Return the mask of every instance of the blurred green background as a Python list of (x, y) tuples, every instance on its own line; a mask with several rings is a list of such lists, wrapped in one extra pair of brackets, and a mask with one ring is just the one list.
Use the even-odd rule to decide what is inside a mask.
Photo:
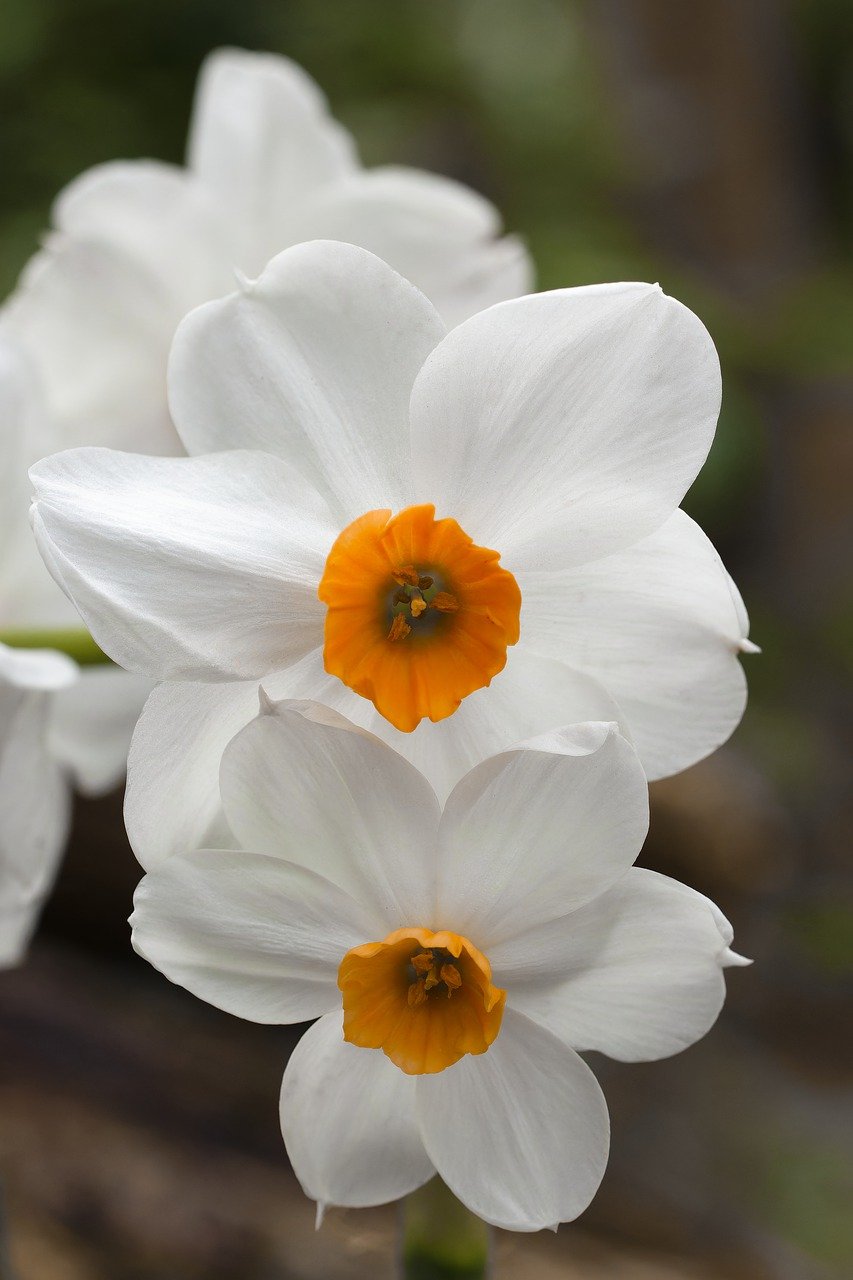
[[(150, 156), (181, 162), (196, 69), (219, 43), (288, 53), (317, 78), (369, 163), (406, 162), (454, 175), (488, 194), (531, 246), (542, 288), (613, 279), (654, 279), (701, 315), (718, 345), (724, 370), (724, 409), (712, 456), (684, 505), (704, 524), (743, 590), (763, 657), (748, 660), (751, 706), (733, 742), (709, 761), (654, 789), (653, 829), (643, 860), (710, 893), (736, 923), (736, 944), (758, 963), (731, 976), (729, 1005), (705, 1043), (666, 1063), (631, 1068), (596, 1061), (613, 1112), (613, 1160), (602, 1191), (586, 1218), (549, 1239), (500, 1241), (499, 1277), (698, 1277), (805, 1280), (853, 1273), (853, 1118), (851, 1114), (853, 947), (851, 752), (853, 400), (853, 5), (844, 0), (325, 0), (2, 0), (0, 25), (0, 288), (8, 292), (47, 223), (52, 196), (82, 169), (109, 158)], [(120, 799), (79, 805), (76, 841), (29, 966), (0, 980), (0, 1164), (8, 1187), (12, 1257), (21, 1280), (253, 1280), (390, 1275), (391, 1214), (333, 1214), (320, 1236), (286, 1168), (275, 1121), (276, 1086), (291, 1035), (243, 1026), (177, 993), (130, 955), (125, 921), (136, 870), (120, 834)]]

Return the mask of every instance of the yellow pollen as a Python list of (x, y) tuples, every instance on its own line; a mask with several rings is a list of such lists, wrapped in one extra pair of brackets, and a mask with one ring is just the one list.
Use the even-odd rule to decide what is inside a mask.
[(486, 957), (461, 935), (416, 927), (397, 930), (381, 941), (353, 948), (342, 960), (337, 978), (343, 1001), (345, 1040), (360, 1047), (380, 1049), (407, 1074), (438, 1073), (467, 1054), (481, 1054), (487, 1050), (499, 1033), (507, 994), (491, 983), (491, 968)]
[(342, 531), (329, 554), (317, 594), (326, 606), (324, 668), (372, 703), (398, 729), (410, 733), (425, 716), (436, 722), (452, 714), (467, 695), (489, 684), (505, 665), (507, 648), (518, 641), (521, 595), (514, 577), (499, 565), (499, 553), (477, 546), (452, 518), (436, 519), (434, 506), (427, 504), (406, 508), (395, 516), (388, 510), (369, 511)]

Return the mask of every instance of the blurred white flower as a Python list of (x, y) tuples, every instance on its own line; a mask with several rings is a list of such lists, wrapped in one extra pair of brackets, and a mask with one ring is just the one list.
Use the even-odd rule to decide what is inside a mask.
[[(720, 403), (720, 370), (711, 338), (694, 314), (650, 284), (618, 284), (543, 293), (497, 305), (447, 333), (427, 299), (377, 258), (351, 245), (317, 242), (286, 250), (245, 290), (192, 312), (179, 327), (170, 362), (170, 402), (189, 457), (160, 459), (91, 449), (60, 454), (34, 467), (34, 524), (44, 558), (104, 650), (123, 666), (156, 678), (218, 682), (157, 690), (138, 729), (129, 801), (157, 816), (152, 838), (161, 850), (175, 831), (201, 841), (214, 812), (218, 761), (225, 743), (253, 713), (256, 681), (272, 675), (272, 693), (326, 702), (379, 735), (417, 764), (443, 798), (469, 767), (508, 744), (581, 719), (618, 720), (631, 735), (650, 778), (670, 774), (700, 759), (726, 739), (742, 715), (747, 691), (738, 656), (747, 643), (743, 605), (712, 545), (677, 505), (708, 454)], [(186, 808), (183, 792), (206, 785), (210, 804)]]
[(0, 968), (14, 965), (22, 958), (44, 897), (51, 886), (67, 834), (69, 814), (69, 790), (66, 776), (55, 756), (50, 739), (53, 700), (76, 680), (77, 668), (64, 654), (42, 650), (13, 650), (0, 643)]
[(417, 170), (400, 168), (361, 169), (352, 137), (330, 117), (323, 94), (304, 71), (286, 58), (226, 49), (211, 53), (201, 71), (191, 126), (186, 169), (150, 160), (102, 164), (80, 176), (59, 195), (53, 210), (54, 229), (26, 271), (1, 321), (26, 347), (44, 381), (49, 404), (64, 445), (109, 444), (154, 454), (181, 452), (165, 404), (165, 367), (170, 343), (179, 320), (190, 309), (233, 288), (235, 268), (255, 275), (277, 251), (307, 239), (329, 237), (365, 245), (416, 282), (432, 299), (450, 325), (499, 300), (525, 293), (532, 285), (531, 266), (522, 244), (513, 237), (501, 238), (500, 216), (489, 202), (457, 182)]
[(647, 833), (648, 801), (643, 767), (614, 724), (573, 725), (484, 761), (457, 785), (443, 813), (424, 777), (385, 744), (317, 703), (272, 703), (262, 697), (262, 713), (229, 744), (222, 759), (221, 786), (229, 848), (185, 849), (142, 878), (131, 922), (135, 949), (170, 978), (225, 1011), (266, 1024), (319, 1019), (298, 1045), (285, 1072), (281, 1096), (281, 1125), (292, 1164), (307, 1194), (323, 1204), (367, 1206), (404, 1195), (437, 1173), (478, 1216), (507, 1229), (530, 1231), (575, 1218), (592, 1199), (606, 1166), (609, 1138), (605, 1099), (578, 1051), (598, 1050), (626, 1062), (677, 1053), (706, 1033), (723, 1005), (725, 965), (745, 962), (731, 951), (732, 928), (710, 901), (667, 877), (632, 866)]
[[(28, 518), (31, 491), (26, 467), (56, 445), (38, 376), (22, 350), (5, 337), (0, 337), (0, 592), (0, 642), (6, 640), (22, 651), (47, 644), (51, 635), (79, 633), (86, 640), (78, 612), (52, 580), (38, 552)], [(79, 789), (94, 795), (116, 785), (124, 773), (132, 730), (151, 685), (149, 680), (106, 666), (77, 668), (67, 663), (62, 669), (76, 671), (77, 678), (60, 681), (50, 698), (40, 699), (40, 714), (45, 720), (45, 746), (57, 766), (70, 773)], [(0, 734), (12, 732), (8, 723), (1, 723)]]

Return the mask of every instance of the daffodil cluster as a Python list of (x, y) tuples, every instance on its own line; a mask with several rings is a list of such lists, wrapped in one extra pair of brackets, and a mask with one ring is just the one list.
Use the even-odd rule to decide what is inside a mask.
[[(1, 320), (37, 373), (61, 450), (32, 466), (32, 526), (44, 562), (101, 650), (137, 682), (155, 683), (130, 745), (125, 821), (144, 873), (132, 918), (134, 947), (168, 977), (231, 1014), (273, 1024), (315, 1020), (286, 1067), (280, 1100), (283, 1137), (301, 1185), (320, 1204), (371, 1205), (404, 1195), (436, 1174), (485, 1221), (524, 1232), (572, 1219), (588, 1205), (605, 1170), (608, 1147), (607, 1107), (581, 1052), (595, 1049), (627, 1062), (671, 1055), (705, 1034), (721, 1008), (733, 930), (712, 902), (682, 885), (635, 865), (648, 825), (648, 780), (681, 771), (721, 745), (740, 721), (747, 693), (739, 655), (752, 651), (743, 601), (711, 543), (679, 506), (711, 448), (720, 404), (720, 368), (712, 340), (697, 317), (653, 283), (606, 284), (531, 294), (526, 254), (479, 197), (445, 180), (404, 170), (361, 171), (351, 143), (304, 72), (279, 59), (222, 51), (202, 72), (186, 170), (150, 164), (108, 165), (81, 177), (57, 202), (55, 231)], [(12, 656), (0, 647), (0, 673), (34, 744), (43, 742), (50, 696), (76, 673), (62, 654)], [(0, 737), (0, 815), (8, 769)], [(34, 837), (56, 852), (55, 830)]]
[[(185, 169), (149, 160), (103, 164), (83, 174), (60, 194), (53, 209), (53, 227), (0, 313), (0, 643), (34, 653), (32, 665), (11, 655), (0, 666), (0, 687), (16, 688), (47, 646), (66, 649), (49, 683), (61, 681), (44, 702), (35, 758), (11, 709), (0, 716), (0, 749), (35, 763), (25, 773), (41, 779), (40, 802), (16, 785), (0, 785), (0, 953), (17, 959), (59, 857), (67, 835), (69, 786), (97, 795), (117, 785), (124, 773), (132, 731), (153, 682), (104, 663), (73, 607), (44, 570), (28, 528), (26, 467), (52, 450), (95, 444), (175, 455), (184, 452), (165, 403), (166, 363), (175, 327), (189, 309), (232, 288), (236, 273), (255, 270), (288, 245), (322, 233), (369, 246), (423, 287), (451, 324), (497, 301), (525, 292), (533, 276), (522, 242), (501, 235), (499, 214), (485, 199), (449, 179), (403, 167), (363, 170), (352, 138), (330, 115), (323, 94), (301, 68), (285, 58), (225, 49), (210, 54), (199, 77)], [(25, 928), (6, 931), (6, 899), (21, 906), (19, 861), (40, 891), (32, 894)], [(81, 649), (93, 662), (76, 669), (66, 658)]]

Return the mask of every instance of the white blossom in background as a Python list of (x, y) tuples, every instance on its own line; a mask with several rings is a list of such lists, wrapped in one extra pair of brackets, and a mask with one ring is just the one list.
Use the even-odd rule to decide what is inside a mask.
[[(56, 704), (77, 683), (78, 669), (68, 657), (51, 651), (14, 649), (0, 643), (0, 968), (17, 964), (23, 957), (42, 902), (52, 882), (67, 834), (69, 811), (69, 786), (50, 739)], [(64, 616), (75, 612), (43, 568), (26, 516), (29, 493), (26, 471), (28, 459), (25, 430), (33, 431), (39, 410), (35, 379), (20, 353), (0, 342), (0, 614), (0, 627), (9, 624), (23, 600), (38, 613), (39, 587)]]
[[(699, 470), (713, 438), (720, 399), (719, 365), (712, 341), (696, 316), (652, 285), (623, 284), (554, 291), (499, 304), (448, 333), (426, 298), (377, 258), (353, 246), (319, 242), (288, 249), (240, 292), (192, 312), (178, 330), (170, 365), (170, 400), (189, 457), (158, 459), (94, 449), (62, 453), (34, 467), (34, 523), (43, 556), (104, 650), (125, 667), (168, 681), (149, 698), (132, 747), (128, 804), (149, 815), (146, 845), (167, 852), (170, 808), (185, 843), (204, 842), (218, 821), (217, 767), (226, 741), (254, 715), (257, 681), (264, 677), (273, 696), (307, 698), (333, 706), (407, 755), (444, 798), (468, 768), (505, 746), (579, 719), (617, 720), (632, 738), (650, 778), (677, 772), (715, 749), (740, 721), (747, 692), (738, 654), (750, 648), (744, 607), (713, 546), (677, 505)], [(188, 807), (183, 795), (206, 789), (207, 800)]]
[(49, 650), (16, 650), (0, 644), (0, 969), (17, 964), (23, 957), (41, 906), (53, 882), (68, 831), (70, 790), (65, 772), (59, 763), (52, 740), (52, 723), (56, 703), (77, 680), (77, 666), (65, 655)]
[(165, 366), (177, 322), (192, 308), (233, 288), (235, 269), (254, 276), (277, 251), (307, 239), (326, 237), (359, 243), (382, 256), (424, 289), (450, 326), (496, 301), (529, 291), (533, 279), (529, 259), (519, 240), (501, 236), (500, 216), (488, 201), (454, 181), (411, 168), (362, 169), (350, 134), (330, 116), (325, 98), (307, 74), (287, 58), (226, 49), (211, 53), (202, 68), (194, 106), (185, 168), (150, 160), (102, 164), (78, 177), (58, 197), (45, 247), (28, 266), (0, 321), (26, 348), (44, 382), (48, 403), (63, 445), (108, 444), (154, 454), (182, 451), (169, 419), (165, 394)]
[[(57, 444), (37, 374), (22, 350), (4, 337), (0, 337), (0, 598), (0, 640), (25, 642), (28, 636), (84, 630), (78, 612), (49, 575), (38, 552), (28, 516), (31, 494), (27, 466)], [(44, 744), (58, 768), (85, 794), (100, 794), (117, 785), (123, 776), (132, 732), (152, 682), (109, 665), (78, 668), (72, 664), (58, 664), (66, 674), (70, 666), (77, 674), (77, 679), (63, 679), (46, 703)], [(0, 725), (0, 733), (11, 734), (9, 723)]]
[(169, 978), (229, 1013), (267, 1024), (319, 1019), (298, 1044), (285, 1071), (281, 1095), (281, 1126), (293, 1167), (306, 1193), (319, 1203), (362, 1207), (404, 1196), (438, 1172), (457, 1197), (484, 1220), (505, 1228), (529, 1232), (575, 1218), (590, 1202), (604, 1173), (609, 1145), (608, 1115), (601, 1091), (578, 1051), (597, 1050), (624, 1061), (655, 1059), (678, 1052), (705, 1034), (723, 1006), (725, 965), (747, 963), (731, 951), (732, 928), (708, 899), (663, 875), (632, 867), (648, 828), (646, 776), (633, 750), (612, 724), (573, 725), (488, 759), (468, 774), (452, 793), (443, 812), (425, 778), (385, 744), (317, 703), (272, 703), (262, 696), (261, 714), (228, 745), (221, 763), (221, 793), (230, 839), (226, 849), (185, 848), (146, 874), (137, 891), (132, 922), (134, 947)]

